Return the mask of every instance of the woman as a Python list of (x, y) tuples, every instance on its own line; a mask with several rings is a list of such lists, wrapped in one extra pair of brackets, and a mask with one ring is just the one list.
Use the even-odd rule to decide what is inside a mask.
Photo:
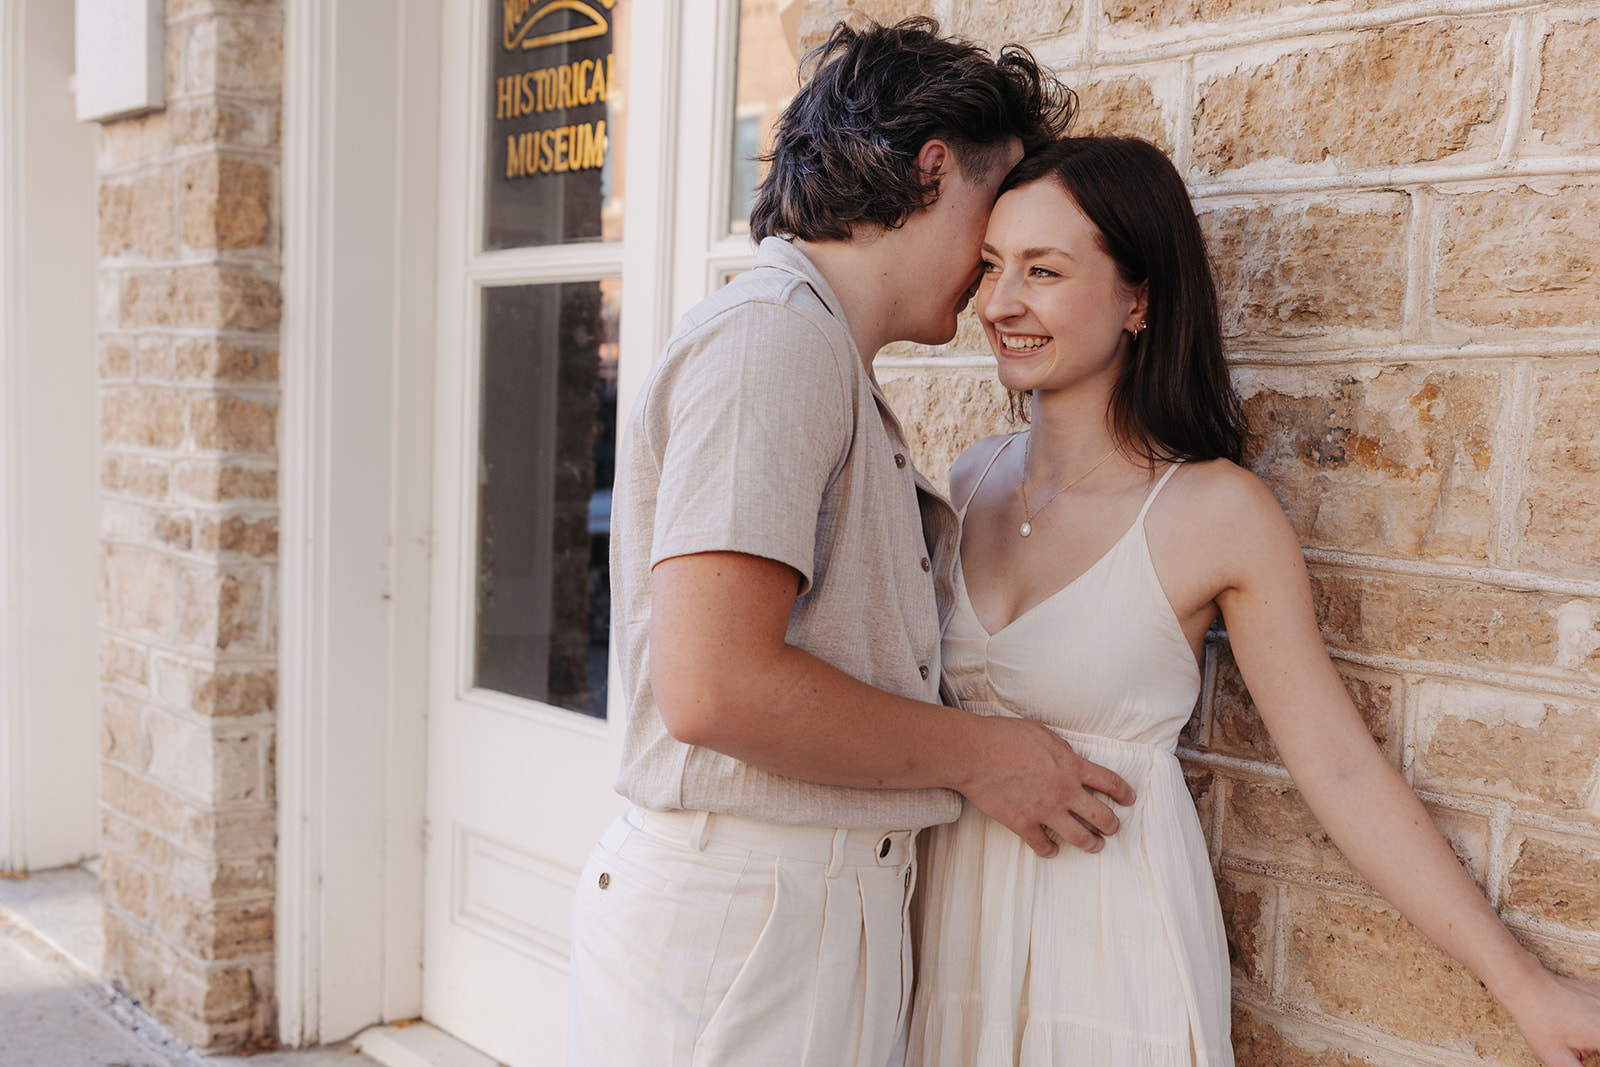
[(1299, 790), (1347, 858), (1414, 924), (1479, 977), (1507, 1007), (1545, 1064), (1576, 1067), (1578, 1050), (1600, 1050), (1600, 988), (1554, 976), (1516, 942), (1464, 872), (1417, 799), (1372, 741), (1323, 648), (1297, 538), (1267, 487), (1239, 465), (1243, 423), (1223, 360), (1213, 287), (1192, 206), (1174, 168), (1156, 148), (1137, 140), (1078, 138), (1057, 143), (1022, 161), (1005, 181), (988, 227), (977, 307), (1008, 389), (1032, 396), (1029, 430), (974, 445), (952, 470), (952, 498), (963, 511), (962, 576), (943, 647), (946, 678), (970, 710), (1044, 720), (1086, 757), (1119, 773), (1139, 793), (1117, 832), (1044, 860), (969, 804), (958, 823), (935, 829), (927, 843), (921, 956), (908, 1062), (919, 1067), (1175, 1067), (1231, 1065), (1227, 947), (1204, 840), (1173, 749), (1199, 693), (1204, 635), (1220, 611), (1240, 670)]

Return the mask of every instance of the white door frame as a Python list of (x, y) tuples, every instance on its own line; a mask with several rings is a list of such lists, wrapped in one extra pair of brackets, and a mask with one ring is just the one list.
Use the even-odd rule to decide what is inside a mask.
[[(285, 0), (284, 257), (280, 422), (280, 622), (277, 969), (280, 1039), (290, 1047), (339, 1039), (373, 1023), (413, 1017), (420, 1011), (426, 709), (428, 660), (432, 406), (441, 102), (466, 89), (441, 83), (444, 0)], [(632, 13), (633, 41), (655, 43), (630, 56), (626, 286), (620, 331), (628, 350), (656, 350), (667, 336), (674, 304), (670, 235), (674, 198), (676, 92), (639, 92), (639, 86), (676, 86), (683, 0), (637, 0)], [(630, 410), (649, 358), (623, 359), (618, 410)]]
[(73, 8), (56, 0), (0, 0), (0, 430), (0, 858), (0, 871), (38, 869), (79, 861), (97, 852), (99, 713), (94, 569), (98, 508), (95, 329), (95, 166), (93, 130), (76, 122), (70, 83), (73, 61)]
[(342, 1038), (372, 1023), (408, 1018), (420, 1011), (421, 917), (431, 486), (431, 402), (441, 0), (285, 0), (284, 301), (280, 419), (281, 586), (278, 772), (279, 800), (277, 979), (280, 1039), (292, 1047)]

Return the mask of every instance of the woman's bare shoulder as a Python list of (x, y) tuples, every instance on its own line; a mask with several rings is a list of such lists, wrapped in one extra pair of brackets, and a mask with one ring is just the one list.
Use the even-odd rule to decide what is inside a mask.
[(1208, 561), (1208, 569), (1220, 585), (1234, 585), (1251, 576), (1264, 577), (1277, 574), (1290, 579), (1302, 569), (1300, 542), (1286, 514), (1269, 485), (1254, 472), (1222, 459), (1188, 464), (1175, 478), (1173, 501), (1167, 517), (1169, 531), (1177, 534), (1191, 551)]

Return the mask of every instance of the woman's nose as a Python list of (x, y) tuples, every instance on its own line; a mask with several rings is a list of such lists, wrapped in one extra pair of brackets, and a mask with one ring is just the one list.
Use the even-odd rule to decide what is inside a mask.
[(1008, 272), (999, 271), (983, 275), (977, 297), (977, 311), (983, 319), (990, 322), (996, 322), (1012, 317), (1021, 311), (1018, 281)]

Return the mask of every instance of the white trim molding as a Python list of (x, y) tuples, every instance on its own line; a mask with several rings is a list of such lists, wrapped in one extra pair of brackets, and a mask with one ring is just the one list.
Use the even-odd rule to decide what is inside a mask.
[(72, 9), (53, 0), (0, 0), (0, 870), (28, 870), (76, 862), (96, 853), (98, 832), (98, 730), (94, 558), (97, 521), (95, 306), (95, 165), (93, 132), (74, 121), (72, 102)]
[(420, 1009), (429, 554), (431, 401), (439, 78), (440, 0), (286, 0), (282, 396), (280, 408), (281, 605), (279, 723), (279, 877), (277, 971), (280, 1038), (292, 1047), (339, 1039), (372, 1024), (415, 1016)]
[(20, 113), (23, 0), (0, 0), (0, 131), (0, 872), (27, 869), (23, 843), (24, 798), (20, 713), (20, 658), (17, 651), (18, 572), (17, 475), (19, 443), (20, 371), (19, 279), (17, 265), (20, 236)]

